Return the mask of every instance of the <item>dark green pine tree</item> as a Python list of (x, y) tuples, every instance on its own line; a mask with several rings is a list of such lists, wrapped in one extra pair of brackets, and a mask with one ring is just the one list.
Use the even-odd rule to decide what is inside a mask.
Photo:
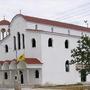
[(76, 42), (78, 43), (77, 47), (72, 50), (71, 51), (71, 57), (74, 59), (71, 60), (71, 64), (79, 64), (84, 66), (85, 67), (79, 70), (79, 71), (81, 74), (81, 81), (84, 81), (82, 82), (86, 81), (86, 77), (90, 72), (90, 37), (86, 35), (84, 37), (84, 35), (80, 38), (81, 39)]

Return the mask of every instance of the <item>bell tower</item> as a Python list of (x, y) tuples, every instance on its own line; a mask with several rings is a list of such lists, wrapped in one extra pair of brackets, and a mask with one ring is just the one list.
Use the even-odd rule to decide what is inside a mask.
[(10, 22), (4, 18), (6, 17), (4, 16), (3, 20), (0, 21), (0, 40), (3, 40), (6, 36), (10, 34), (9, 25), (10, 27)]

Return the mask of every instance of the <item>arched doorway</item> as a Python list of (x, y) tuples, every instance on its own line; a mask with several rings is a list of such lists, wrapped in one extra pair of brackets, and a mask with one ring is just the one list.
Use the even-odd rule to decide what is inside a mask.
[(24, 84), (24, 80), (23, 73), (22, 71), (18, 72), (20, 73), (20, 80), (21, 84)]

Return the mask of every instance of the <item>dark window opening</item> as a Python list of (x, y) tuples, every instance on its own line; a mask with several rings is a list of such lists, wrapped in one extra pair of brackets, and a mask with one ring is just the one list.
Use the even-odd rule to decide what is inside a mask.
[(32, 42), (32, 47), (36, 47), (36, 41), (33, 37)]
[(53, 42), (52, 38), (49, 38), (48, 41), (48, 47), (52, 47), (53, 46)]
[(35, 72), (35, 78), (39, 78), (39, 71), (37, 69)]
[(17, 80), (17, 76), (15, 76), (15, 80)]
[(23, 50), (25, 47), (25, 37), (23, 33), (22, 35), (22, 40)]
[(68, 72), (69, 72), (69, 63), (68, 59), (65, 63), (65, 71)]
[(23, 78), (23, 74), (21, 74), (21, 84), (25, 83), (24, 82)]
[(4, 74), (4, 79), (8, 79), (8, 75), (6, 71)]
[(16, 37), (14, 35), (13, 39), (14, 37), (14, 50), (16, 50)]
[(7, 54), (8, 50), (8, 45), (5, 45), (5, 51)]
[(21, 44), (20, 41), (21, 43), (20, 38), (20, 33), (18, 31), (17, 35), (18, 39), (18, 49), (21, 49)]
[(65, 40), (65, 48), (68, 48), (69, 46), (69, 44), (68, 40)]
[(21, 84), (25, 83), (24, 82), (23, 73), (22, 71), (18, 72), (20, 73)]

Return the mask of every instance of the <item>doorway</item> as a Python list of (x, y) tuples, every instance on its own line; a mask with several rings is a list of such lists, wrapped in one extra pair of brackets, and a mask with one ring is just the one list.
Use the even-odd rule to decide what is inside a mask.
[(18, 72), (20, 73), (20, 78), (21, 84), (24, 84), (24, 80), (23, 73), (22, 71)]

